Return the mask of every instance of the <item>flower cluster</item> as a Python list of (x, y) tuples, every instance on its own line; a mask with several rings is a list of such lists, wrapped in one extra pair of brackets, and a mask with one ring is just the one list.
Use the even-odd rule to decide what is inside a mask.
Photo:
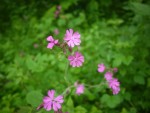
[[(105, 74), (104, 77), (106, 80), (108, 84), (109, 88), (111, 88), (114, 95), (119, 93), (120, 89), (120, 83), (117, 78), (115, 78), (113, 77), (113, 73), (117, 72), (119, 70), (116, 68), (111, 69), (113, 68), (109, 69), (108, 68)], [(106, 68), (104, 64), (98, 64), (98, 72), (102, 73), (103, 72), (107, 69)]]
[[(73, 53), (73, 49), (75, 46), (79, 46), (81, 43), (80, 37), (81, 37), (79, 33), (77, 32), (75, 32), (71, 29), (67, 30), (66, 29), (66, 33), (64, 37), (64, 41), (63, 42), (59, 42), (59, 41), (54, 39), (52, 36), (48, 36), (47, 39), (48, 43), (47, 48), (52, 49), (56, 46), (61, 48), (66, 56), (67, 53), (67, 57), (69, 61), (71, 66), (74, 67), (78, 67), (82, 66), (84, 61), (84, 56), (78, 51), (74, 51)], [(76, 89), (75, 92), (77, 95), (80, 95), (84, 93), (85, 87), (98, 87), (102, 85), (104, 83), (97, 84), (99, 85), (94, 85), (80, 84), (79, 82), (75, 82), (74, 84), (66, 88), (62, 94), (57, 96), (55, 96), (55, 90), (48, 90), (47, 97), (46, 95), (43, 99), (43, 103), (37, 107), (37, 111), (38, 110), (41, 108), (43, 108), (48, 111), (53, 110), (54, 110), (54, 113), (63, 113), (62, 110), (62, 104), (64, 101), (65, 94), (69, 94), (69, 93), (71, 90), (71, 88), (75, 88)], [(114, 73), (115, 73), (119, 70), (116, 68), (106, 68), (106, 66), (102, 63), (100, 64), (98, 64), (98, 72), (101, 73), (105, 72), (104, 77), (108, 84), (108, 86), (112, 91), (114, 95), (119, 93), (120, 89), (120, 83), (117, 78), (114, 78)], [(60, 32), (56, 31), (55, 31), (56, 33), (54, 34), (58, 34)], [(58, 7), (59, 11), (61, 8), (62, 7)], [(68, 56), (68, 53), (69, 52), (70, 53)], [(66, 113), (68, 113), (67, 111)]]
[[(47, 111), (54, 110), (54, 113), (63, 113), (61, 108), (62, 108), (61, 104), (65, 101), (64, 100), (63, 94), (56, 97), (54, 96), (55, 94), (55, 90), (48, 90), (47, 97), (46, 95), (43, 99), (43, 103), (37, 107), (37, 111), (38, 110), (42, 108), (43, 108)], [(67, 91), (74, 87), (76, 88), (76, 92), (74, 92), (78, 95), (80, 95), (84, 93), (84, 85), (82, 84), (77, 83), (79, 82), (75, 82), (73, 86), (68, 87), (65, 91), (64, 94), (65, 94), (69, 93)], [(68, 113), (67, 111), (66, 113)]]
[(66, 50), (67, 50), (72, 53), (71, 54), (71, 55), (68, 56), (68, 60), (70, 61), (70, 65), (73, 67), (78, 67), (82, 66), (82, 65), (84, 61), (84, 56), (78, 51), (72, 52), (72, 48), (76, 46), (79, 46), (81, 42), (80, 38), (80, 34), (77, 32), (73, 32), (73, 30), (71, 29), (67, 30), (66, 29), (66, 33), (64, 37), (64, 42), (61, 43), (56, 40), (51, 36), (49, 36), (47, 37), (47, 41), (49, 42), (47, 46), (47, 48), (52, 49), (53, 49), (54, 46), (59, 46), (57, 47), (63, 48), (61, 49), (65, 52), (63, 53), (66, 54)]

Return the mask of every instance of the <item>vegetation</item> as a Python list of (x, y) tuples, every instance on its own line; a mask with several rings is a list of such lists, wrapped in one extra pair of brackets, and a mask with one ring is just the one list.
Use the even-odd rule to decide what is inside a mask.
[[(46, 109), (36, 110), (37, 106), (41, 104), (43, 96), (45, 96), (50, 89), (55, 89), (60, 95), (67, 87), (64, 77), (66, 67), (67, 59), (60, 50), (58, 47), (51, 50), (47, 48), (47, 43), (46, 39), (49, 34), (63, 42), (63, 40), (66, 30), (71, 28), (80, 33), (82, 42), (79, 48), (83, 55), (84, 55), (85, 61), (82, 67), (76, 68), (69, 67), (68, 72), (68, 79), (72, 84), (78, 80), (82, 83), (94, 85), (99, 83), (104, 78), (103, 74), (97, 72), (97, 65), (102, 62), (109, 67), (118, 67), (118, 72), (114, 75), (119, 79), (121, 90), (118, 95), (113, 95), (109, 89), (105, 87), (101, 87), (85, 89), (85, 93), (79, 96), (74, 95), (74, 91), (71, 91), (69, 95), (65, 97), (65, 100), (62, 106), (63, 111), (71, 113), (150, 113), (150, 51), (150, 37), (150, 2), (145, 0), (88, 0), (53, 0), (55, 1), (47, 0), (38, 1), (32, 0), (18, 0), (14, 1), (6, 0), (2, 0), (0, 6), (0, 25), (1, 23), (0, 32), (0, 92), (0, 113), (47, 113)], [(48, 111), (51, 113), (54, 111)]]

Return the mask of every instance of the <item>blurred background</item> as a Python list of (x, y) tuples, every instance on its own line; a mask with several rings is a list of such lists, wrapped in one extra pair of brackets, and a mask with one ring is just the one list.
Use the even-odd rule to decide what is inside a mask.
[(55, 89), (60, 95), (67, 86), (64, 79), (64, 76), (67, 59), (59, 49), (55, 47), (51, 50), (46, 48), (47, 44), (46, 37), (51, 35), (56, 39), (63, 42), (65, 31), (70, 28), (80, 33), (82, 42), (80, 46), (80, 52), (84, 55), (85, 59), (84, 65), (79, 68), (69, 68), (68, 78), (71, 83), (77, 81), (88, 84), (97, 84), (102, 81), (104, 75), (97, 72), (97, 65), (102, 62), (109, 67), (118, 67), (118, 72), (114, 76), (118, 78), (121, 84), (121, 91), (118, 95), (114, 96), (110, 90), (105, 87), (86, 89), (84, 94), (80, 96), (76, 96), (73, 91), (67, 96), (63, 105), (63, 111), (67, 111), (70, 113), (150, 113), (150, 34), (150, 1), (146, 0), (38, 0), (1, 0), (0, 3), (0, 78), (0, 113), (48, 113), (44, 110), (36, 111), (36, 107), (42, 102), (42, 99), (49, 89)]

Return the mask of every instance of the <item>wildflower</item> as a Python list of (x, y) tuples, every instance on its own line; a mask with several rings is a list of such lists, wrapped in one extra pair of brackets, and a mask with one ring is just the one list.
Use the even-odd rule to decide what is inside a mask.
[(120, 84), (117, 78), (115, 78), (111, 79), (108, 83), (110, 89), (111, 88), (113, 92), (114, 95), (119, 93), (120, 89)]
[(56, 19), (59, 15), (60, 11), (58, 10), (57, 9), (54, 13)]
[(67, 30), (66, 31), (65, 38), (64, 39), (67, 43), (69, 47), (74, 47), (76, 45), (80, 45), (81, 41), (80, 38), (80, 34), (77, 32), (73, 33), (73, 30), (71, 29)]
[(57, 7), (58, 10), (61, 10), (61, 6), (59, 4)]
[(111, 80), (112, 78), (113, 80), (113, 74), (110, 72), (106, 72), (104, 76), (107, 81)]
[(98, 64), (98, 72), (104, 72), (105, 69), (105, 65), (103, 64)]
[(113, 68), (113, 70), (115, 73), (118, 72), (118, 68)]
[(45, 110), (50, 111), (52, 109), (55, 111), (59, 111), (57, 110), (61, 109), (61, 105), (64, 101), (63, 98), (64, 97), (60, 95), (56, 97), (54, 97), (55, 91), (56, 90), (49, 90), (48, 92), (48, 96), (45, 96), (43, 100), (43, 105), (44, 109), (47, 109)]
[(55, 29), (54, 32), (55, 35), (58, 35), (59, 34), (59, 30), (57, 29)]
[(52, 36), (48, 36), (47, 38), (47, 42), (48, 40), (49, 42), (47, 46), (47, 48), (48, 48), (52, 49), (54, 45), (56, 45), (58, 42), (58, 40), (54, 40)]
[(77, 52), (75, 52), (74, 55), (70, 55), (68, 58), (69, 62), (70, 60), (70, 65), (73, 67), (78, 67), (82, 66), (82, 65), (84, 61), (84, 57), (81, 53)]
[(79, 95), (84, 93), (84, 85), (82, 84), (78, 84), (74, 86), (76, 86), (76, 94)]

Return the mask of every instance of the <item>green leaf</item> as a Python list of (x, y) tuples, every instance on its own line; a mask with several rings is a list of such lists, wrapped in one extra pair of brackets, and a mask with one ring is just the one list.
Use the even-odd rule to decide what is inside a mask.
[(139, 75), (135, 75), (134, 77), (134, 81), (137, 83), (142, 85), (145, 84), (145, 81), (143, 76)]
[(87, 96), (89, 100), (94, 100), (96, 98), (94, 94), (92, 93), (87, 89), (85, 89), (85, 93)]
[(84, 107), (80, 106), (77, 106), (75, 109), (75, 113), (87, 113), (87, 111)]
[(73, 109), (74, 107), (73, 101), (71, 97), (69, 97), (67, 101), (66, 105), (69, 109)]
[(32, 108), (31, 107), (23, 106), (22, 108), (21, 106), (17, 113), (30, 113), (31, 110), (32, 112)]
[(137, 14), (150, 16), (150, 6), (146, 4), (139, 3), (135, 2), (132, 2), (131, 4), (131, 8), (130, 6), (131, 10), (132, 10)]
[(40, 91), (32, 91), (28, 93), (26, 97), (27, 103), (33, 106), (34, 107), (35, 107), (39, 106), (42, 102), (43, 95), (42, 95)]
[(125, 56), (122, 54), (116, 54), (113, 61), (113, 67), (117, 67), (120, 66), (123, 61)]
[(132, 107), (131, 109), (130, 107), (130, 112), (128, 113), (137, 113), (137, 112), (136, 108)]
[(125, 65), (129, 65), (133, 59), (133, 56), (128, 56), (124, 58), (123, 62)]
[(124, 94), (124, 98), (129, 101), (131, 100), (131, 94), (127, 92)]
[(90, 113), (104, 113), (96, 107), (94, 106), (92, 106), (91, 111)]
[(122, 113), (130, 113), (125, 109), (127, 108), (123, 108), (121, 112)]
[(123, 20), (121, 19), (111, 19), (107, 21), (108, 24), (117, 25), (124, 23), (123, 22)]
[(111, 95), (105, 94), (101, 97), (101, 102), (107, 106), (111, 108), (115, 108), (120, 102), (121, 104), (122, 99), (119, 95), (109, 96)]

